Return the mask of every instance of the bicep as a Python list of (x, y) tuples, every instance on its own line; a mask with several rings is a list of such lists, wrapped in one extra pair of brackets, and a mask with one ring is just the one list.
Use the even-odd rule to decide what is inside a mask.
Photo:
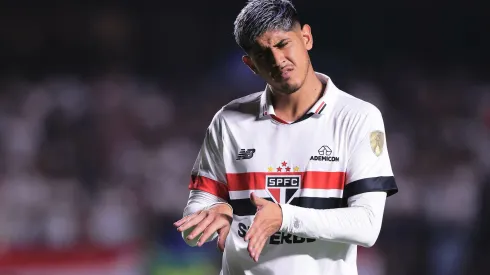
[(381, 114), (378, 110), (366, 116), (358, 128), (354, 135), (353, 141), (354, 145), (352, 147), (347, 165), (346, 178), (346, 184), (344, 190), (344, 198), (349, 198), (356, 195), (371, 192), (383, 191), (389, 196), (396, 193), (398, 190), (394, 177), (388, 152), (383, 121)]
[(221, 137), (222, 135), (220, 130), (218, 117), (216, 116), (206, 132), (205, 138), (191, 172), (191, 181), (189, 185), (189, 190), (198, 190), (206, 192), (225, 200), (228, 200), (228, 191), (225, 167), (223, 157), (223, 145)]

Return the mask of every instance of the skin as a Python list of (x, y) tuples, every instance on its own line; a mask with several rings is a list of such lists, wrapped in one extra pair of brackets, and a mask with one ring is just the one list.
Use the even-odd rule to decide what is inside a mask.
[[(201, 247), (204, 243), (214, 232), (218, 232), (218, 247), (222, 252), (224, 251), (226, 239), (229, 233), (232, 220), (232, 210), (227, 204), (219, 204), (208, 210), (203, 210), (185, 217), (174, 223), (178, 231), (182, 232), (196, 225), (193, 231), (187, 237), (190, 241), (197, 237), (203, 233), (197, 246)], [(253, 204), (257, 207), (257, 212), (255, 216), (253, 224), (250, 228), (245, 237), (245, 241), (249, 242), (248, 248), (249, 254), (254, 261), (258, 262), (260, 254), (267, 241), (273, 234), (279, 230), (282, 224), (282, 211), (279, 205), (259, 197), (252, 193), (250, 199)]]
[[(295, 121), (304, 115), (321, 97), (324, 86), (315, 74), (308, 53), (313, 47), (313, 39), (310, 26), (305, 24), (302, 28), (298, 23), (291, 31), (274, 30), (266, 32), (256, 39), (256, 42), (242, 59), (245, 64), (256, 74), (265, 80), (271, 88), (273, 105), (277, 117), (285, 121)], [(219, 233), (218, 244), (219, 250), (224, 251), (225, 242), (229, 232), (233, 214), (231, 208), (224, 204), (220, 204), (210, 209), (201, 211), (186, 217), (174, 223), (178, 231), (182, 232), (193, 226), (197, 226), (188, 237), (189, 241), (203, 233), (198, 244), (200, 246), (215, 232)], [(252, 193), (250, 199), (257, 209), (253, 222), (244, 239), (248, 242), (248, 250), (252, 259), (257, 262), (262, 251), (267, 241), (274, 233), (280, 230), (282, 223), (282, 211), (279, 205), (256, 196)]]
[(259, 197), (252, 193), (250, 198), (253, 204), (258, 208), (252, 224), (245, 237), (245, 241), (249, 242), (248, 249), (249, 254), (254, 261), (258, 262), (260, 254), (270, 237), (280, 229), (282, 224), (282, 211), (279, 205)]
[(311, 64), (308, 52), (313, 46), (313, 39), (310, 26), (306, 24), (302, 27), (297, 23), (291, 31), (269, 31), (260, 36), (245, 56), (242, 57), (243, 62), (256, 74), (265, 80), (271, 88), (274, 109), (277, 116), (283, 120), (288, 121), (294, 121), (298, 119), (312, 107), (319, 99), (323, 90), (323, 85), (317, 77)]
[(223, 253), (225, 246), (225, 242), (229, 232), (232, 220), (232, 215), (233, 215), (231, 207), (225, 204), (219, 204), (207, 210), (203, 210), (185, 217), (174, 223), (178, 231), (182, 232), (194, 226), (196, 226), (194, 230), (187, 236), (187, 240), (192, 240), (199, 236), (202, 232), (203, 233), (197, 245), (200, 247), (204, 244), (204, 240), (206, 240), (216, 232), (218, 233), (218, 247)]

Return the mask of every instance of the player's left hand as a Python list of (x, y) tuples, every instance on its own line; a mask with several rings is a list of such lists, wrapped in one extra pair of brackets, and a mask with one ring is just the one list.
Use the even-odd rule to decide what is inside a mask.
[(248, 248), (249, 254), (256, 263), (264, 246), (271, 236), (277, 232), (281, 228), (282, 222), (282, 212), (281, 207), (277, 204), (256, 196), (253, 192), (250, 197), (252, 203), (258, 208), (253, 222), (245, 237), (245, 241), (249, 241)]

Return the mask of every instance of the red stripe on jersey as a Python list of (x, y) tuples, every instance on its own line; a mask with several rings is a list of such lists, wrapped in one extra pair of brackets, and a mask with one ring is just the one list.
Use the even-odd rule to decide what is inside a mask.
[(265, 189), (266, 185), (266, 176), (268, 175), (272, 176), (289, 175), (301, 175), (301, 188), (322, 189), (338, 189), (343, 190), (345, 181), (345, 172), (332, 172), (308, 171), (307, 172), (277, 173), (254, 172), (248, 173), (230, 173), (226, 174), (229, 191), (238, 191), (260, 189)]
[(315, 112), (315, 114), (317, 114), (325, 104), (325, 102), (322, 102)]
[(289, 123), (285, 121), (274, 115), (271, 115), (272, 118), (277, 121), (283, 124), (289, 124)]
[(278, 202), (282, 201), (281, 200), (281, 190), (277, 188), (276, 189), (272, 189), (269, 191), (273, 198)]
[(229, 195), (227, 186), (224, 184), (214, 180), (208, 178), (203, 176), (192, 176), (191, 183), (190, 181), (189, 188), (191, 190), (199, 190), (207, 192), (221, 198), (225, 200), (229, 200)]

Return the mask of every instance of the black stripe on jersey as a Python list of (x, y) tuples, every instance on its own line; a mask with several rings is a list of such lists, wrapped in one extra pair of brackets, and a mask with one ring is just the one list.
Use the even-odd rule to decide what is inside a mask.
[[(347, 200), (340, 198), (328, 198), (306, 197), (297, 197), (292, 200), (290, 204), (306, 208), (321, 209), (329, 209), (345, 207), (347, 206)], [(256, 207), (251, 203), (250, 199), (238, 199), (228, 201), (233, 208), (233, 214), (240, 216), (255, 215), (256, 211)], [(266, 200), (273, 201), (271, 198), (265, 198)]]
[(293, 124), (296, 123), (300, 122), (307, 119), (311, 117), (314, 113), (307, 113), (305, 114), (297, 120), (293, 122)]
[(367, 192), (380, 191), (386, 191), (388, 197), (398, 192), (398, 188), (396, 184), (395, 180), (393, 176), (388, 176), (386, 177), (377, 177), (361, 179), (347, 184), (344, 188), (343, 197), (346, 198)]
[(318, 113), (319, 114), (321, 114), (325, 108), (326, 106), (326, 104), (325, 104)]

